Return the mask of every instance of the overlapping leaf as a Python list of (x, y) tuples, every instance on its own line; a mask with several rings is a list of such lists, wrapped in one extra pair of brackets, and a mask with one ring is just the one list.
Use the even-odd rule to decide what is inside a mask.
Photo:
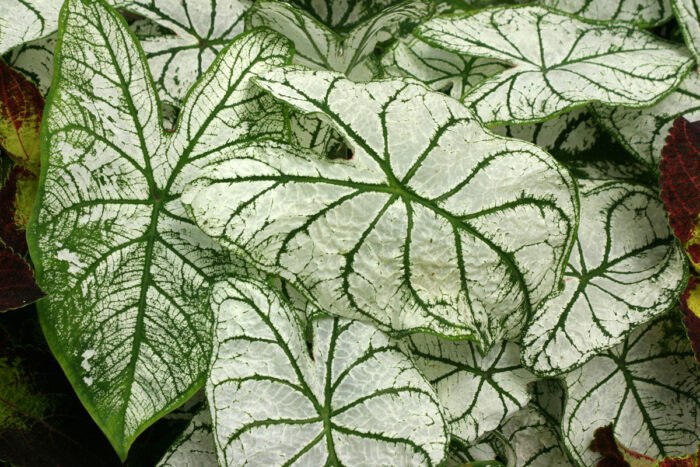
[(487, 433), (497, 428), (505, 419), (525, 406), (530, 398), (526, 384), (536, 378), (520, 366), (520, 350), (517, 344), (505, 342), (492, 348), (485, 356), (480, 355), (476, 346), (468, 342), (449, 341), (424, 334), (420, 334), (409, 338), (409, 349), (418, 367), (435, 388), (440, 401), (446, 412), (446, 416), (452, 436), (464, 443), (472, 443)]
[(182, 434), (178, 437), (165, 455), (158, 463), (158, 467), (211, 466), (217, 465), (217, 461), (210, 414), (207, 405), (202, 403), (199, 409)]
[(682, 252), (668, 226), (663, 207), (654, 190), (632, 182), (579, 180), (581, 207), (581, 218), (577, 239), (564, 275), (564, 291), (547, 301), (536, 311), (523, 337), (523, 362), (540, 374), (557, 374), (583, 363), (597, 352), (620, 343), (629, 330), (665, 312), (674, 305), (685, 284), (687, 269)]
[(388, 76), (415, 78), (437, 91), (441, 91), (457, 99), (461, 99), (462, 95), (470, 88), (487, 78), (500, 72), (507, 68), (505, 64), (489, 59), (465, 56), (432, 46), (415, 38), (405, 41), (397, 41), (383, 56), (381, 62), (383, 70)]
[(544, 7), (527, 5), (521, 7), (485, 9), (468, 15), (432, 19), (417, 28), (417, 36), (431, 44), (463, 55), (485, 57), (510, 63), (515, 66), (481, 82), (465, 96), (465, 101), (486, 124), (501, 124), (536, 122), (593, 101), (611, 105), (640, 107), (652, 105), (677, 86), (692, 65), (692, 60), (685, 48), (662, 40), (631, 25), (584, 21)]
[(666, 138), (675, 118), (680, 115), (691, 121), (700, 120), (700, 73), (692, 71), (676, 90), (653, 107), (641, 109), (631, 109), (622, 107), (612, 108), (600, 106), (593, 106), (597, 118), (637, 159), (657, 170), (661, 161), (662, 153)]
[(195, 2), (182, 2), (178, 0), (132, 0), (128, 6), (129, 10), (136, 12), (172, 31), (175, 35), (139, 35), (141, 45), (145, 52), (158, 91), (161, 98), (179, 106), (193, 83), (204, 73), (227, 43), (244, 30), (243, 16), (252, 4), (252, 0), (199, 0)]
[(187, 188), (184, 201), (197, 224), (217, 240), (267, 271), (282, 275), (330, 314), (372, 321), (382, 328), (401, 335), (426, 329), (440, 335), (475, 338), (485, 350), (504, 337), (518, 334), (528, 314), (556, 287), (573, 238), (578, 215), (572, 179), (548, 154), (531, 144), (502, 138), (486, 131), (460, 103), (411, 81), (396, 80), (357, 84), (333, 73), (289, 69), (272, 72), (257, 80), (261, 86), (302, 111), (319, 113), (341, 132), (355, 152), (352, 161), (332, 162), (290, 146), (266, 144), (207, 160), (200, 177)]
[(680, 305), (684, 324), (699, 366), (700, 364), (700, 288), (697, 276), (692, 276), (685, 291), (681, 296), (680, 301)]
[(359, 25), (379, 14), (384, 10), (390, 7), (400, 4), (405, 3), (405, 0), (351, 0), (347, 1), (307, 0), (291, 0), (292, 4), (308, 13), (332, 30), (339, 34), (346, 34)]
[(248, 140), (268, 136), (282, 137), (284, 125), (282, 108), (250, 83), (250, 75), (289, 60), (290, 44), (272, 32), (255, 31), (240, 37), (223, 51), (219, 59), (192, 90), (180, 116), (182, 124), (175, 133), (166, 134), (161, 127), (159, 104), (144, 56), (120, 15), (100, 1), (69, 0), (62, 14), (56, 62), (58, 80), (53, 83), (44, 125), (44, 156), (39, 209), (35, 210), (28, 237), (40, 284), (51, 294), (38, 307), (48, 342), (80, 398), (123, 459), (133, 439), (154, 420), (189, 397), (203, 381), (208, 362), (213, 321), (207, 301), (210, 285), (217, 275), (232, 268), (231, 257), (187, 219), (179, 199), (180, 192), (200, 158)]
[[(356, 17), (357, 24), (346, 32), (339, 34), (313, 16), (286, 3), (274, 1), (265, 0), (255, 3), (246, 20), (246, 27), (266, 26), (286, 36), (295, 43), (295, 51), (294, 62), (316, 69), (342, 72), (349, 78), (356, 81), (369, 80), (379, 74), (373, 53), (382, 33), (393, 34), (406, 22), (415, 22), (430, 13), (430, 3), (423, 0), (408, 0), (396, 2), (383, 9), (372, 9), (373, 16), (366, 13)], [(363, 2), (342, 2), (342, 6), (332, 6), (334, 17), (359, 15)]]
[(230, 280), (216, 285), (213, 294), (214, 310), (218, 318), (207, 394), (211, 410), (218, 457), (222, 465), (238, 464), (243, 460), (252, 465), (439, 465), (445, 457), (449, 434), (435, 393), (396, 343), (375, 328), (357, 321), (334, 318), (317, 319), (311, 325), (309, 346), (304, 337), (304, 330), (295, 312), (268, 287), (250, 282)]
[[(454, 440), (450, 445), (447, 459), (445, 463), (446, 467), (461, 467), (474, 465), (481, 467), (505, 467), (503, 462), (500, 461), (500, 454), (496, 452), (493, 445), (505, 446), (505, 443), (500, 434), (493, 432), (476, 444), (468, 445)], [(500, 448), (501, 451), (506, 448)]]
[(33, 81), (43, 95), (47, 95), (50, 87), (53, 74), (53, 58), (57, 35), (55, 33), (43, 38), (25, 43), (15, 48), (7, 55), (8, 65), (21, 72)]
[(539, 0), (538, 3), (582, 17), (597, 20), (629, 21), (644, 27), (649, 27), (658, 25), (669, 20), (673, 14), (670, 0)]
[(673, 9), (688, 47), (697, 59), (700, 60), (700, 2), (697, 0), (671, 0)]
[(562, 422), (562, 431), (565, 444), (575, 460), (583, 465), (594, 465), (597, 455), (589, 448), (595, 429), (613, 423), (615, 437), (628, 448), (651, 457), (684, 455), (695, 450), (700, 442), (700, 432), (696, 429), (700, 424), (700, 379), (690, 345), (684, 337), (678, 313), (672, 312), (630, 333), (622, 344), (597, 356), (586, 364), (566, 375), (567, 399)]

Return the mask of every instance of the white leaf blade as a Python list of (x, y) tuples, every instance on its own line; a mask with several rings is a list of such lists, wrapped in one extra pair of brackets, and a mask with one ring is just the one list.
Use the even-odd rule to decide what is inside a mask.
[(183, 432), (175, 441), (157, 465), (159, 467), (177, 467), (212, 466), (217, 465), (217, 461), (212, 430), (211, 418), (208, 407), (203, 403), (197, 412)]
[(614, 423), (614, 437), (631, 449), (654, 458), (686, 454), (695, 450), (700, 440), (700, 433), (696, 430), (700, 423), (700, 382), (693, 353), (688, 340), (684, 338), (680, 316), (674, 311), (632, 332), (622, 344), (602, 354), (565, 376), (568, 397), (562, 421), (562, 432), (566, 448), (581, 465), (593, 465), (598, 456), (589, 449), (595, 429)]
[[(251, 87), (247, 70), (288, 61), (288, 44), (272, 33), (250, 33), (228, 48), (206, 78), (196, 86), (183, 112), (185, 125), (173, 136), (166, 135), (161, 127), (158, 100), (142, 53), (119, 14), (101, 2), (69, 0), (62, 15), (56, 59), (58, 80), (52, 86), (44, 120), (45, 149), (38, 203), (28, 230), (28, 240), (38, 279), (51, 296), (38, 305), (47, 340), (79, 397), (123, 459), (136, 436), (161, 415), (178, 406), (202, 385), (210, 351), (209, 335), (213, 322), (206, 302), (212, 278), (237, 266), (228, 253), (195, 227), (186, 217), (179, 199), (180, 191), (198, 151), (234, 144), (241, 134), (252, 137), (259, 130), (251, 121), (280, 136), (284, 127), (265, 115), (283, 112), (272, 100)], [(245, 98), (266, 110), (253, 117), (241, 109), (231, 110), (232, 105)], [(259, 52), (250, 62), (238, 54), (238, 48)], [(222, 89), (215, 86), (225, 76), (239, 84)], [(200, 96), (216, 97), (219, 106), (211, 109)]]
[(512, 63), (514, 67), (478, 84), (465, 97), (465, 101), (486, 124), (504, 124), (533, 123), (596, 100), (607, 105), (640, 107), (652, 105), (678, 86), (693, 64), (685, 49), (624, 23), (604, 23), (586, 22), (544, 7), (526, 5), (521, 7), (491, 8), (467, 15), (448, 18), (433, 18), (415, 31), (419, 38), (435, 46), (466, 55), (485, 57)]
[(679, 24), (687, 45), (697, 60), (700, 60), (700, 3), (696, 0), (672, 0), (672, 7)]
[(574, 15), (595, 20), (614, 21), (627, 21), (635, 23), (643, 27), (654, 27), (667, 21), (672, 17), (671, 0), (540, 0), (539, 3)]
[[(454, 337), (471, 337), (487, 348), (504, 336), (516, 334), (529, 307), (543, 299), (552, 289), (571, 243), (577, 212), (572, 179), (547, 155), (534, 146), (486, 133), (468, 110), (449, 97), (430, 91), (412, 81), (386, 81), (356, 85), (337, 74), (289, 70), (266, 75), (256, 82), (303, 112), (322, 113), (345, 137), (356, 154), (351, 162), (329, 162), (287, 146), (253, 148), (237, 156), (237, 165), (211, 159), (202, 176), (187, 189), (185, 202), (200, 228), (267, 271), (282, 275), (331, 314), (370, 321), (396, 334), (427, 330)], [(269, 208), (292, 196), (314, 201), (292, 204), (295, 213)], [(504, 185), (473, 183), (471, 176), (504, 180)], [(329, 228), (342, 233), (330, 245), (324, 232)], [(254, 183), (246, 177), (251, 170), (260, 171)], [(240, 216), (246, 216), (247, 229), (241, 229)], [(467, 140), (474, 144), (463, 153)], [(476, 279), (488, 270), (489, 278)], [(518, 238), (518, 232), (527, 232), (527, 237)], [(337, 224), (348, 217), (354, 222)], [(316, 268), (316, 261), (329, 266)]]
[(665, 211), (656, 193), (645, 186), (628, 182), (579, 180), (581, 200), (581, 218), (578, 237), (564, 276), (564, 291), (542, 304), (528, 325), (523, 338), (523, 361), (526, 366), (543, 375), (556, 375), (582, 364), (596, 353), (620, 343), (629, 330), (662, 314), (672, 307), (683, 290), (687, 275), (687, 267), (684, 256), (668, 226)]
[(371, 326), (342, 319), (323, 318), (312, 322), (312, 350), (310, 355), (300, 323), (294, 312), (269, 288), (250, 282), (231, 280), (216, 285), (212, 298), (218, 318), (210, 377), (207, 388), (219, 459), (226, 465), (242, 463), (273, 465), (324, 465), (330, 462), (342, 465), (439, 465), (446, 453), (448, 435), (438, 403), (432, 390), (395, 343)]

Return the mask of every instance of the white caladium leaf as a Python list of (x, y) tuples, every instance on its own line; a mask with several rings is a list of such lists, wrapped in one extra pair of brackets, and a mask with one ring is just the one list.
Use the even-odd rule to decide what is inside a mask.
[[(0, 15), (0, 55), (21, 44), (45, 37), (55, 32), (58, 25), (59, 13), (63, 2), (55, 0), (3, 0), (2, 7), (2, 15)], [(123, 7), (129, 4), (131, 0), (105, 0), (116, 8)]]
[(661, 152), (674, 120), (680, 115), (691, 121), (700, 120), (700, 73), (693, 70), (675, 91), (653, 107), (641, 109), (632, 109), (620, 107), (614, 108), (599, 106), (594, 107), (595, 114), (601, 124), (615, 136), (636, 158), (654, 169), (658, 170), (662, 156)]
[(54, 33), (49, 36), (30, 42), (25, 43), (13, 49), (7, 56), (7, 64), (24, 74), (35, 83), (44, 96), (48, 94), (53, 76), (53, 68), (54, 50), (56, 45), (57, 35)]
[(217, 465), (217, 461), (210, 414), (209, 409), (206, 404), (200, 404), (199, 409), (184, 431), (175, 441), (157, 465), (159, 467), (178, 467), (213, 466)]
[(402, 335), (427, 329), (439, 335), (475, 339), (486, 349), (506, 336), (517, 336), (527, 316), (557, 285), (577, 222), (577, 210), (573, 180), (547, 153), (528, 143), (503, 138), (484, 130), (471, 112), (454, 99), (428, 89), (412, 80), (389, 80), (364, 84), (354, 83), (335, 73), (287, 69), (269, 73), (255, 82), (303, 112), (321, 113), (346, 139), (354, 152), (353, 161), (328, 161), (293, 147), (271, 144), (254, 146), (224, 157), (212, 157), (205, 163), (200, 177), (189, 186), (183, 199), (196, 223), (217, 240), (266, 271), (283, 276), (327, 313), (371, 321), (381, 328)]
[(136, 436), (161, 415), (190, 397), (203, 382), (208, 362), (213, 321), (207, 300), (212, 281), (233, 267), (230, 254), (199, 230), (185, 215), (179, 194), (200, 158), (252, 138), (284, 135), (284, 111), (275, 101), (250, 83), (250, 75), (290, 60), (290, 43), (273, 32), (256, 31), (242, 36), (228, 47), (190, 94), (181, 115), (182, 124), (176, 133), (165, 133), (161, 126), (159, 104), (143, 54), (120, 15), (103, 3), (89, 0), (69, 0), (62, 14), (56, 58), (57, 72), (44, 115), (42, 172), (39, 201), (28, 230), (28, 240), (40, 284), (49, 296), (38, 305), (42, 325), (49, 344), (80, 398), (123, 459)]
[(632, 182), (579, 180), (581, 209), (581, 216), (577, 239), (565, 271), (563, 292), (546, 301), (535, 313), (524, 334), (523, 341), (523, 363), (541, 375), (555, 375), (582, 364), (596, 353), (620, 343), (629, 330), (665, 312), (675, 304), (680, 293), (684, 290), (688, 272), (683, 252), (670, 229), (664, 209), (656, 190)]
[(517, 467), (574, 467), (575, 465), (568, 457), (561, 443), (557, 430), (549, 418), (545, 415), (534, 404), (529, 404), (512, 416), (500, 427), (499, 432), (507, 441), (507, 445), (511, 448), (510, 452), (500, 453), (509, 460), (507, 465)]
[(490, 433), (476, 443), (469, 445), (454, 439), (450, 445), (447, 459), (445, 463), (446, 467), (472, 467), (499, 467), (512, 466), (506, 459), (514, 459), (515, 457), (511, 447), (505, 438), (499, 432), (495, 431)]
[(526, 384), (536, 379), (532, 374), (520, 366), (520, 350), (517, 344), (507, 342), (494, 346), (484, 357), (480, 354), (477, 347), (472, 343), (445, 340), (425, 334), (418, 334), (407, 339), (408, 348), (418, 367), (435, 388), (440, 401), (446, 412), (446, 416), (452, 436), (464, 443), (472, 443), (488, 432), (496, 429), (503, 421), (526, 405), (530, 398)]
[(500, 124), (536, 122), (593, 101), (615, 106), (642, 107), (652, 105), (674, 89), (692, 66), (693, 60), (684, 47), (668, 42), (628, 24), (584, 21), (544, 7), (526, 6), (485, 9), (468, 15), (432, 19), (417, 28), (417, 35), (432, 45), (465, 55), (486, 57), (510, 63), (515, 66), (481, 82), (467, 93), (465, 100), (485, 123)]
[(600, 20), (629, 21), (644, 27), (652, 27), (668, 21), (673, 15), (670, 0), (539, 0), (538, 3), (585, 18)]
[(295, 7), (302, 9), (314, 17), (329, 28), (337, 33), (342, 34), (350, 32), (353, 28), (370, 19), (385, 9), (405, 2), (405, 0), (343, 0), (339, 1), (319, 0), (290, 0)]
[(614, 437), (632, 450), (655, 458), (673, 455), (683, 455), (696, 450), (700, 439), (700, 378), (690, 343), (684, 334), (680, 316), (675, 310), (632, 332), (619, 346), (600, 354), (584, 365), (565, 376), (568, 397), (562, 421), (562, 432), (567, 449), (580, 465), (594, 465), (598, 455), (589, 449), (595, 429), (614, 423)]
[(687, 44), (696, 59), (700, 60), (700, 0), (671, 0), (672, 4), (673, 10), (680, 26), (682, 33)]
[[(264, 0), (255, 3), (246, 20), (246, 27), (266, 26), (284, 35), (295, 43), (294, 63), (300, 64), (316, 69), (342, 72), (349, 78), (356, 81), (364, 81), (378, 76), (379, 72), (374, 56), (374, 49), (381, 37), (380, 33), (394, 34), (405, 22), (415, 22), (430, 13), (430, 2), (423, 0), (407, 0), (399, 2), (377, 11), (373, 16), (364, 17), (363, 21), (344, 33), (339, 34), (310, 14), (289, 4), (275, 1)], [(342, 11), (340, 6), (333, 7), (335, 16), (341, 13), (352, 15), (355, 10), (355, 2), (337, 2), (347, 9)]]
[(144, 50), (160, 96), (165, 100), (177, 105), (181, 103), (189, 89), (211, 64), (219, 52), (237, 35), (243, 32), (244, 26), (243, 16), (252, 4), (252, 0), (199, 0), (195, 2), (185, 2), (178, 0), (132, 0), (129, 9), (173, 31), (174, 35), (153, 36), (148, 34), (139, 35), (141, 44)]
[(505, 64), (489, 59), (477, 57), (469, 57), (432, 46), (415, 38), (405, 41), (399, 40), (390, 48), (386, 51), (381, 60), (383, 71), (390, 76), (415, 78), (433, 89), (450, 95), (459, 100), (467, 90), (485, 79), (508, 68)]
[(269, 287), (251, 282), (230, 280), (215, 286), (212, 297), (215, 313), (218, 317), (214, 335), (214, 346), (207, 392), (213, 422), (217, 452), (222, 465), (355, 465), (439, 465), (445, 457), (449, 435), (436, 394), (396, 343), (372, 326), (356, 321), (334, 318), (322, 318), (311, 323), (310, 344), (304, 337), (304, 330), (294, 310)]

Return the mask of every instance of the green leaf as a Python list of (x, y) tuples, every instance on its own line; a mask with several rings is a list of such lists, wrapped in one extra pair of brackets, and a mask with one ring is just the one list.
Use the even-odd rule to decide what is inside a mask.
[(158, 467), (194, 466), (213, 466), (217, 465), (217, 461), (212, 429), (211, 417), (206, 403), (202, 403), (194, 416), (182, 434), (178, 437), (165, 455), (157, 464)]
[(676, 117), (680, 115), (691, 121), (700, 120), (700, 73), (692, 71), (676, 90), (653, 107), (641, 109), (630, 109), (622, 107), (612, 108), (600, 106), (593, 107), (596, 116), (602, 125), (622, 143), (634, 157), (657, 171), (662, 157), (661, 153), (670, 130)]
[[(349, 78), (356, 81), (368, 80), (377, 76), (379, 72), (374, 55), (375, 47), (384, 34), (394, 35), (405, 22), (416, 22), (430, 13), (430, 2), (423, 0), (406, 0), (377, 11), (373, 16), (363, 15), (362, 20), (342, 35), (334, 31), (310, 14), (283, 2), (263, 0), (256, 3), (251, 9), (246, 21), (246, 28), (266, 26), (284, 35), (295, 43), (294, 63), (303, 65), (316, 69), (342, 72)], [(347, 9), (333, 7), (333, 15), (355, 15), (357, 4), (351, 1), (343, 4)]]
[(581, 200), (581, 217), (577, 239), (564, 275), (564, 288), (562, 293), (543, 303), (529, 323), (523, 337), (523, 363), (539, 374), (555, 375), (582, 364), (596, 353), (620, 343), (629, 330), (669, 310), (676, 302), (686, 283), (688, 270), (683, 253), (668, 225), (668, 221), (657, 191), (642, 185), (619, 181), (599, 181), (579, 180)]
[(615, 437), (626, 446), (647, 456), (658, 457), (686, 454), (695, 450), (700, 440), (700, 433), (697, 429), (700, 410), (700, 380), (690, 343), (684, 337), (679, 314), (674, 311), (632, 332), (622, 344), (597, 356), (586, 364), (564, 376), (568, 396), (562, 422), (562, 431), (565, 445), (576, 461), (584, 465), (593, 465), (598, 456), (589, 449), (595, 429), (613, 423)]
[(50, 295), (38, 305), (42, 326), (52, 350), (84, 404), (123, 460), (133, 439), (152, 422), (187, 399), (203, 383), (209, 358), (212, 318), (207, 299), (212, 281), (235, 267), (231, 257), (186, 218), (179, 194), (202, 157), (221, 152), (242, 142), (267, 136), (282, 137), (284, 125), (282, 108), (250, 83), (250, 75), (289, 61), (290, 47), (287, 41), (270, 31), (251, 31), (228, 46), (191, 91), (180, 116), (180, 125), (176, 133), (165, 133), (161, 126), (158, 98), (142, 52), (120, 15), (100, 1), (69, 0), (62, 12), (56, 56), (57, 79), (52, 85), (42, 128), (42, 167), (39, 208), (34, 211), (28, 234), (31, 254), (37, 268), (38, 282)]
[(629, 21), (644, 27), (653, 27), (670, 20), (673, 14), (671, 7), (670, 0), (538, 0), (540, 4), (582, 17), (597, 20)]
[(700, 59), (700, 2), (697, 0), (671, 0), (673, 9), (688, 47), (698, 61)]
[[(0, 17), (0, 55), (21, 44), (35, 40), (49, 35), (57, 30), (59, 13), (63, 2), (55, 0), (3, 0), (3, 13)], [(115, 7), (125, 6), (131, 0), (106, 0)]]
[(517, 344), (505, 342), (492, 348), (485, 356), (480, 355), (476, 346), (468, 342), (458, 342), (445, 340), (424, 334), (419, 334), (409, 338), (409, 348), (416, 365), (435, 388), (439, 399), (446, 412), (446, 416), (452, 436), (464, 443), (472, 443), (487, 433), (495, 429), (508, 417), (526, 405), (530, 398), (526, 385), (535, 379), (533, 375), (520, 366), (520, 350)]
[(467, 90), (485, 79), (507, 69), (507, 65), (488, 59), (465, 56), (432, 46), (415, 38), (404, 41), (398, 40), (383, 56), (381, 62), (385, 74), (396, 77), (409, 77), (417, 79), (436, 91), (440, 91), (459, 100)]
[(312, 322), (309, 343), (304, 339), (304, 330), (295, 312), (271, 288), (251, 282), (230, 280), (216, 285), (212, 297), (217, 320), (210, 378), (207, 384), (207, 395), (211, 409), (218, 457), (222, 465), (246, 463), (258, 465), (439, 465), (445, 456), (449, 434), (435, 393), (396, 343), (372, 326), (356, 321), (334, 318), (322, 318)]
[(416, 34), (431, 45), (462, 54), (502, 60), (515, 66), (483, 81), (468, 92), (464, 100), (485, 123), (494, 125), (536, 122), (593, 101), (613, 106), (642, 107), (652, 105), (678, 86), (694, 62), (683, 47), (670, 43), (628, 24), (586, 21), (543, 7), (526, 5), (521, 7), (487, 9), (468, 15), (433, 19), (418, 27)]
[(547, 296), (558, 283), (577, 226), (577, 200), (572, 178), (547, 154), (531, 144), (503, 138), (484, 130), (471, 112), (454, 99), (429, 90), (410, 79), (356, 84), (335, 73), (287, 69), (268, 73), (255, 82), (303, 112), (319, 113), (345, 137), (354, 153), (352, 161), (322, 161), (314, 154), (286, 145), (259, 144), (225, 157), (213, 157), (203, 163), (201, 176), (187, 188), (183, 201), (198, 225), (217, 240), (266, 271), (281, 275), (321, 308), (334, 315), (367, 320), (398, 335), (427, 330), (440, 335), (477, 340), (485, 350), (503, 338), (517, 336), (529, 312)]
[(243, 32), (244, 26), (243, 16), (252, 4), (252, 0), (199, 0), (195, 2), (182, 2), (178, 0), (132, 0), (128, 9), (156, 22), (161, 26), (170, 29), (175, 35), (137, 35), (144, 50), (158, 91), (162, 99), (176, 105), (180, 105), (190, 87), (207, 69), (221, 50), (237, 35)]

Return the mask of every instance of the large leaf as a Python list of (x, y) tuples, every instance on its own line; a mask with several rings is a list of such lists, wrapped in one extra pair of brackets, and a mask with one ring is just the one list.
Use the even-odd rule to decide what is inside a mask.
[(470, 88), (487, 78), (506, 69), (507, 65), (493, 60), (462, 55), (432, 46), (415, 38), (405, 41), (397, 41), (383, 56), (381, 62), (384, 72), (388, 75), (398, 77), (412, 77), (422, 82), (435, 90), (444, 92), (457, 99), (461, 99), (462, 95)]
[(205, 403), (202, 403), (194, 416), (182, 434), (178, 437), (170, 448), (157, 465), (159, 467), (183, 467), (188, 466), (195, 467), (199, 466), (204, 467), (217, 465), (217, 461), (213, 437), (211, 418), (209, 409)]
[(283, 135), (283, 111), (249, 82), (252, 74), (288, 60), (291, 46), (273, 32), (255, 31), (240, 37), (226, 49), (192, 90), (180, 116), (182, 124), (176, 133), (165, 133), (161, 126), (158, 99), (142, 52), (120, 15), (100, 1), (69, 0), (62, 13), (56, 57), (57, 81), (53, 83), (43, 129), (42, 185), (39, 192), (40, 208), (34, 211), (28, 235), (39, 282), (50, 295), (38, 307), (48, 342), (81, 399), (123, 459), (136, 436), (161, 415), (180, 404), (203, 383), (208, 362), (213, 321), (207, 302), (211, 281), (231, 267), (230, 256), (186, 219), (179, 194), (200, 158), (254, 138)]
[(644, 27), (649, 27), (658, 25), (669, 20), (673, 16), (670, 0), (538, 0), (540, 4), (548, 6), (579, 16), (596, 20), (630, 21)]
[(449, 341), (424, 334), (418, 334), (409, 339), (409, 349), (418, 367), (435, 388), (440, 401), (446, 412), (446, 416), (452, 436), (458, 438), (463, 443), (472, 443), (485, 434), (495, 429), (508, 417), (526, 405), (530, 398), (526, 384), (536, 378), (520, 366), (520, 350), (517, 344), (505, 342), (492, 348), (485, 356), (480, 355), (476, 346), (468, 342)]
[(564, 275), (564, 291), (546, 302), (537, 310), (523, 337), (523, 362), (539, 374), (557, 374), (582, 364), (596, 353), (620, 343), (629, 330), (665, 312), (673, 306), (684, 287), (687, 276), (687, 268), (683, 253), (669, 227), (663, 207), (655, 191), (642, 185), (619, 181), (599, 181), (579, 180), (581, 200), (581, 217), (577, 239)]
[(700, 439), (700, 379), (690, 345), (684, 337), (678, 313), (672, 312), (632, 332), (623, 343), (613, 349), (600, 354), (586, 364), (566, 375), (567, 399), (562, 422), (563, 437), (568, 450), (581, 465), (593, 465), (597, 457), (589, 448), (595, 429), (613, 423), (615, 437), (627, 447), (648, 456), (661, 457), (672, 455), (684, 455), (695, 450)]
[(688, 47), (695, 57), (700, 61), (700, 2), (697, 0), (671, 0), (673, 9)]
[(485, 131), (466, 108), (450, 97), (429, 90), (413, 81), (397, 80), (358, 84), (333, 73), (286, 69), (267, 74), (256, 82), (302, 111), (320, 113), (346, 138), (355, 153), (352, 161), (328, 161), (286, 145), (259, 145), (225, 157), (212, 157), (203, 166), (202, 176), (188, 187), (184, 200), (197, 224), (217, 240), (267, 271), (282, 275), (324, 310), (336, 315), (373, 321), (379, 327), (401, 335), (424, 330), (446, 336), (475, 338), (486, 349), (506, 336), (517, 336), (527, 315), (558, 283), (577, 223), (576, 195), (569, 175), (548, 155), (531, 144), (503, 138)]
[[(430, 12), (430, 3), (424, 0), (406, 0), (376, 11), (374, 15), (362, 15), (362, 21), (346, 32), (341, 34), (334, 31), (310, 14), (284, 2), (264, 0), (255, 3), (246, 20), (246, 27), (266, 26), (286, 36), (295, 43), (295, 51), (294, 62), (316, 69), (342, 72), (352, 80), (368, 80), (377, 76), (379, 72), (373, 55), (375, 47), (381, 38), (380, 33), (395, 34), (405, 22), (416, 22)], [(355, 14), (357, 2), (337, 2), (346, 8), (333, 7), (333, 14), (342, 16)], [(365, 2), (358, 2), (360, 6)]]
[(600, 106), (593, 106), (597, 118), (604, 127), (608, 130), (639, 160), (657, 170), (662, 157), (662, 151), (666, 138), (675, 118), (680, 115), (689, 120), (700, 120), (700, 73), (693, 70), (675, 91), (653, 107), (641, 109), (630, 109), (622, 107), (612, 108)]
[(140, 42), (145, 52), (158, 91), (161, 98), (177, 105), (181, 103), (190, 87), (204, 73), (227, 43), (244, 30), (243, 16), (252, 4), (252, 0), (199, 0), (195, 2), (183, 2), (179, 0), (132, 0), (128, 9), (156, 22), (172, 31), (175, 35), (140, 35)]
[(417, 28), (418, 36), (432, 45), (466, 55), (490, 58), (511, 63), (514, 67), (481, 82), (465, 95), (465, 101), (486, 124), (501, 124), (536, 122), (593, 101), (614, 106), (642, 107), (652, 105), (676, 87), (693, 64), (692, 58), (683, 47), (663, 40), (627, 24), (584, 21), (541, 6), (523, 6), (519, 7), (486, 9), (469, 15), (433, 19)]
[(449, 434), (435, 393), (396, 343), (375, 328), (357, 321), (334, 318), (322, 318), (312, 322), (307, 345), (304, 329), (294, 311), (271, 288), (250, 282), (230, 280), (215, 286), (212, 299), (217, 321), (214, 337), (215, 342), (207, 391), (212, 417), (218, 456), (223, 465), (243, 464), (272, 466), (279, 465), (439, 465), (445, 456)]

